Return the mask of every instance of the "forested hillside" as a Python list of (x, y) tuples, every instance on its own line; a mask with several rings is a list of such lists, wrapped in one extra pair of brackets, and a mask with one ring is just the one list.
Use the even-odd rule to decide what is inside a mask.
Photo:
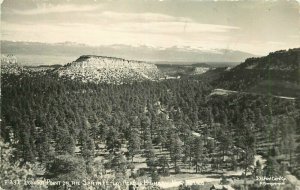
[(297, 49), (284, 50), (271, 53), (267, 56), (263, 57), (246, 59), (246, 61), (235, 67), (227, 72), (224, 72), (219, 79), (220, 80), (215, 81), (215, 85), (222, 88), (233, 90), (244, 91), (248, 91), (262, 93), (266, 94), (267, 93), (275, 95), (298, 97), (300, 96), (300, 76), (300, 48), (295, 48)]
[[(248, 178), (242, 177), (245, 181), (259, 175), (270, 176), (281, 176), (288, 170), (299, 177), (299, 139), (300, 126), (299, 99), (291, 100), (278, 98), (273, 96), (238, 93), (226, 96), (212, 95), (211, 93), (215, 87), (201, 80), (189, 79), (135, 82), (121, 85), (103, 84), (74, 81), (45, 73), (34, 72), (29, 74), (25, 72), (19, 75), (9, 74), (2, 74), (1, 88), (2, 94), (1, 101), (1, 138), (5, 144), (0, 145), (11, 151), (4, 155), (11, 155), (5, 166), (8, 168), (16, 166), (27, 171), (23, 178), (34, 179), (40, 177), (53, 180), (104, 180), (103, 176), (110, 175), (109, 180), (121, 180), (125, 178), (139, 180), (147, 178), (155, 182), (168, 176), (183, 173), (217, 174), (222, 173), (227, 176), (227, 172), (240, 170), (247, 174)], [(93, 186), (94, 189), (108, 189), (113, 187), (98, 186), (92, 185), (86, 186), (81, 185), (68, 185), (73, 189), (84, 189)], [(267, 161), (265, 167), (260, 163), (253, 164), (255, 155), (262, 155)], [(54, 185), (48, 189), (64, 189), (66, 186)], [(22, 174), (3, 174), (5, 179)], [(20, 189), (26, 188), (31, 189), (35, 186), (29, 185), (19, 186)], [(1, 186), (9, 188), (13, 186), (1, 181)]]

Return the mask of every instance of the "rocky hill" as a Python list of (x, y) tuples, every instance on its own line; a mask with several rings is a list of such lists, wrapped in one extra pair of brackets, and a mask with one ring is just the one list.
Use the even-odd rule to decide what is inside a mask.
[(14, 74), (18, 75), (25, 69), (20, 65), (18, 64), (16, 56), (9, 54), (11, 55), (1, 55), (1, 74)]
[(300, 97), (300, 48), (295, 49), (285, 50), (278, 51), (271, 53), (267, 56), (259, 58), (249, 58), (244, 62), (237, 66), (227, 71), (224, 71), (218, 79), (214, 82), (216, 87), (230, 90), (245, 91), (273, 94), (274, 95)]
[(59, 77), (80, 80), (84, 82), (109, 83), (114, 83), (118, 84), (126, 82), (134, 81), (149, 80), (157, 80), (162, 76), (158, 69), (156, 65), (143, 62), (139, 61), (127, 60), (119, 58), (100, 56), (89, 55), (85, 55), (80, 57), (75, 61), (57, 69), (55, 72), (58, 73)]

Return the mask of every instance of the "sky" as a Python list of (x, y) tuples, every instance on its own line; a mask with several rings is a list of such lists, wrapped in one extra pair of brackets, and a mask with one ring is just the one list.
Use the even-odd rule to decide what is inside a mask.
[(276, 50), (300, 47), (300, 14), (299, 3), (295, 0), (271, 0), (267, 1), (261, 0), (221, 0), (217, 1), (203, 0), (3, 0), (1, 14), (1, 40), (50, 43), (72, 42), (94, 46), (100, 46), (123, 45), (135, 47), (146, 46), (158, 49), (177, 47), (188, 49), (209, 50), (225, 49), (236, 50), (258, 55), (263, 55)]

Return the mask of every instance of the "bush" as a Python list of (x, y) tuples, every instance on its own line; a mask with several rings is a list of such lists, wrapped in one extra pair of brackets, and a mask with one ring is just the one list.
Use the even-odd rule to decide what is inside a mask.
[(195, 184), (190, 185), (190, 186), (185, 184), (185, 181), (183, 185), (182, 183), (178, 188), (180, 190), (201, 190), (201, 189), (203, 186)]
[(153, 171), (151, 174), (151, 177), (152, 183), (159, 182), (160, 178), (159, 173), (158, 175), (157, 171)]
[(220, 184), (225, 185), (229, 184), (230, 183), (224, 175), (223, 175), (221, 180), (220, 183)]
[(300, 179), (300, 169), (296, 170), (295, 170), (291, 173), (294, 175), (299, 179)]
[(201, 185), (193, 184), (191, 186), (191, 190), (200, 190), (201, 189)]
[(145, 169), (141, 168), (137, 171), (137, 175), (140, 176), (144, 176), (146, 173)]
[(131, 178), (135, 179), (139, 177), (139, 173), (138, 172), (134, 173), (136, 172), (131, 172), (130, 178)]
[(170, 170), (167, 168), (166, 168), (163, 174), (165, 176), (170, 176)]
[(161, 169), (163, 168), (159, 169), (159, 173), (163, 176), (169, 176), (170, 175), (170, 171), (169, 168)]
[(135, 165), (131, 163), (129, 164), (128, 165), (128, 169), (133, 170), (135, 169)]

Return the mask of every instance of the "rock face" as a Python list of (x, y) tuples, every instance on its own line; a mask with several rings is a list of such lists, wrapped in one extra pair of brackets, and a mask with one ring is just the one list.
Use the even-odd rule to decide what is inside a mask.
[(194, 75), (199, 75), (204, 73), (208, 71), (209, 70), (211, 69), (207, 67), (195, 67), (194, 71), (191, 73)]
[(15, 56), (11, 54), (7, 55), (1, 55), (1, 64), (17, 64), (17, 60), (16, 56)]
[(56, 70), (56, 71), (60, 77), (65, 77), (67, 78), (80, 80), (84, 82), (109, 83), (113, 83), (117, 84), (135, 81), (148, 80), (158, 80), (161, 75), (156, 65), (147, 63), (145, 62), (129, 60), (111, 57), (98, 56), (90, 55), (85, 55), (80, 57), (75, 61), (64, 66)]

